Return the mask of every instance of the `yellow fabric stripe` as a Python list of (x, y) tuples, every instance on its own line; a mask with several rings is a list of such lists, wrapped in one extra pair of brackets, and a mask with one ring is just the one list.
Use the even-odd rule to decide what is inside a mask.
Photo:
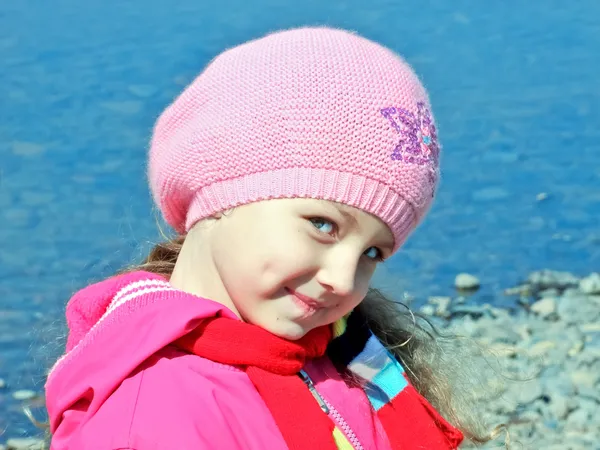
[(341, 430), (336, 426), (334, 429), (333, 433), (333, 437), (338, 449), (339, 450), (355, 450), (353, 446), (351, 444), (347, 439)]
[(333, 338), (339, 337), (340, 336), (346, 331), (347, 323), (347, 316), (345, 316), (340, 319), (332, 324)]
[[(336, 426), (333, 431), (333, 437), (338, 450), (355, 450), (351, 443), (347, 439), (343, 432)], [(346, 331), (348, 314), (332, 324), (333, 338), (339, 337)]]

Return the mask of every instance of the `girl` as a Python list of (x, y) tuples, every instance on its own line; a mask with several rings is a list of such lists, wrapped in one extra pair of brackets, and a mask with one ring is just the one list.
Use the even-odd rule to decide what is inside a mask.
[[(427, 347), (425, 334), (417, 335), (393, 305), (367, 287), (377, 264), (394, 254), (430, 208), (438, 179), (439, 145), (427, 93), (406, 61), (380, 45), (345, 31), (323, 28), (304, 28), (272, 34), (224, 52), (169, 106), (156, 123), (149, 156), (149, 177), (152, 194), (166, 221), (180, 234), (174, 241), (157, 246), (143, 266), (81, 290), (68, 303), (66, 314), (70, 331), (65, 353), (50, 372), (46, 388), (53, 450), (246, 449), (456, 449), (468, 430), (450, 404), (449, 388), (437, 380), (420, 355)], [(434, 403), (456, 423), (452, 425), (433, 407)]]

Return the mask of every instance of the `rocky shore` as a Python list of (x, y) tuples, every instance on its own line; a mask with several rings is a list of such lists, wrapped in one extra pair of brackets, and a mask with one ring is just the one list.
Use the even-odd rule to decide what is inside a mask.
[[(569, 273), (544, 270), (532, 273), (522, 285), (506, 290), (505, 295), (516, 296), (515, 308), (511, 311), (487, 305), (468, 306), (464, 296), (433, 298), (422, 308), (422, 312), (438, 317), (441, 323), (458, 333), (471, 337), (494, 356), (499, 371), (504, 377), (498, 386), (498, 379), (490, 380), (489, 390), (483, 389), (480, 405), (490, 425), (507, 423), (512, 448), (555, 450), (600, 450), (600, 294), (600, 274), (594, 273), (581, 279)], [(464, 275), (457, 276), (457, 289), (478, 288), (477, 278)], [(504, 448), (504, 439), (501, 437), (479, 448)], [(496, 391), (495, 396), (485, 395)]]
[[(431, 297), (420, 311), (433, 318), (436, 324), (472, 339), (492, 355), (503, 377), (500, 385), (497, 378), (490, 378), (488, 386), (483, 386), (480, 398), (480, 405), (488, 422), (493, 425), (501, 423), (507, 424), (510, 435), (510, 448), (554, 450), (600, 450), (600, 309), (600, 274), (594, 273), (581, 279), (570, 273), (545, 270), (529, 274), (523, 284), (506, 290), (503, 295), (515, 296), (514, 308), (503, 309), (487, 304), (471, 304), (468, 295), (479, 287), (479, 282), (474, 275), (461, 274), (456, 277), (457, 297)], [(0, 450), (44, 449), (42, 439), (8, 439)], [(39, 401), (37, 394), (29, 391), (15, 391), (10, 394), (14, 400), (26, 403)], [(479, 448), (504, 448), (504, 439), (502, 435), (495, 440)], [(0, 378), (0, 390), (11, 390)], [(476, 448), (467, 444), (462, 448)]]

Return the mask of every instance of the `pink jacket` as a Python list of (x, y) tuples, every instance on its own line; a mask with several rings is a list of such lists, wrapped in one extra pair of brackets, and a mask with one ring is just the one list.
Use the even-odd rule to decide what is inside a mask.
[[(220, 304), (176, 290), (161, 277), (141, 272), (112, 278), (85, 288), (73, 297), (67, 307), (67, 320), (70, 330), (66, 353), (52, 369), (46, 386), (47, 404), (53, 436), (50, 450), (124, 450), (179, 449), (283, 450), (287, 447), (272, 416), (246, 374), (241, 370), (180, 351), (169, 344), (193, 329), (202, 319), (216, 315), (235, 316)], [(330, 415), (357, 449), (389, 450), (390, 446), (384, 431), (371, 411), (370, 404), (361, 389), (348, 387), (326, 357), (309, 364), (306, 369), (321, 396), (333, 406)]]

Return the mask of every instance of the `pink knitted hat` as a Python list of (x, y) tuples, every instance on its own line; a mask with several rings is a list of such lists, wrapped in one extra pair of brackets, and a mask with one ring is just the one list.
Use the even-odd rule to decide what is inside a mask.
[(187, 232), (197, 221), (236, 206), (267, 199), (300, 197), (330, 200), (359, 208), (381, 219), (395, 235), (395, 251), (421, 220), (431, 204), (438, 178), (439, 145), (426, 91), (409, 65), (400, 57), (381, 45), (346, 31), (326, 28), (302, 28), (275, 33), (228, 50), (218, 56), (164, 112), (157, 121), (150, 149), (149, 178), (153, 197), (168, 223), (179, 232)]

